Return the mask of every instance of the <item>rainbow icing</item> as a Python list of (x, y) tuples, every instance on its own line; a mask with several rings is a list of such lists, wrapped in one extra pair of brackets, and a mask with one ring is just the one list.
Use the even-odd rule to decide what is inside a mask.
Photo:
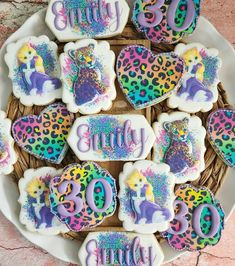
[(161, 235), (167, 239), (170, 246), (178, 250), (190, 250), (188, 251), (200, 250), (209, 245), (215, 246), (219, 242), (224, 225), (224, 212), (218, 200), (214, 199), (213, 193), (205, 187), (196, 188), (190, 185), (183, 185), (175, 192), (176, 196), (175, 209), (176, 216), (170, 224), (170, 228)]
[(212, 146), (224, 162), (229, 166), (233, 168), (235, 168), (235, 143), (234, 139), (235, 129), (235, 112), (234, 110), (226, 109), (219, 109), (210, 114), (210, 115), (207, 122), (207, 130), (209, 134), (209, 139), (212, 145)]
[(66, 140), (72, 124), (73, 120), (65, 105), (61, 103), (50, 104), (46, 109), (44, 109), (39, 116), (33, 115), (25, 116), (20, 118), (14, 122), (12, 128), (13, 136), (17, 144), (24, 150), (36, 157), (43, 160), (47, 160), (53, 163), (59, 164), (63, 159), (68, 148)]
[(93, 227), (98, 225), (102, 222), (104, 218), (112, 215), (116, 208), (116, 186), (115, 181), (109, 173), (109, 172), (92, 162), (88, 162), (82, 166), (78, 164), (71, 164), (64, 169), (62, 176), (53, 178), (50, 184), (50, 193), (51, 211), (58, 217), (60, 221), (66, 224), (70, 230), (78, 232), (85, 228)]
[(136, 0), (135, 2), (132, 20), (137, 29), (145, 34), (146, 38), (150, 40), (155, 43), (176, 43), (186, 35), (192, 34), (195, 29), (197, 24), (197, 20), (200, 14), (200, 4), (201, 0), (181, 0), (179, 4), (179, 0), (152, 0), (148, 1), (140, 0)]

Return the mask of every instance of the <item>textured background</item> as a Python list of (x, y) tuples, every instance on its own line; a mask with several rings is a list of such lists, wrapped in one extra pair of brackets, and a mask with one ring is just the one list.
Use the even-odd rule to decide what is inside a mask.
[[(43, 250), (39, 249), (23, 238), (10, 222), (7, 221), (4, 216), (0, 212), (0, 266), (11, 266), (15, 265), (20, 266), (68, 266), (73, 264), (64, 263), (56, 259)], [(203, 266), (235, 266), (235, 212), (234, 212), (227, 223), (221, 240), (217, 246), (207, 248), (201, 252), (188, 253), (171, 263), (167, 264), (167, 266), (179, 266), (183, 265), (188, 266), (192, 266), (196, 265)], [(21, 26), (24, 21), (31, 15), (47, 5), (47, 0), (0, 0), (0, 46), (6, 39), (10, 35)], [(202, 15), (208, 18), (223, 35), (235, 46), (235, 0), (204, 0), (203, 3)]]

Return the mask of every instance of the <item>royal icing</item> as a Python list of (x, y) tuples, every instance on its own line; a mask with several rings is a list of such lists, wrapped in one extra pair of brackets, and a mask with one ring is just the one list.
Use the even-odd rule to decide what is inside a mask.
[(61, 222), (65, 223), (70, 230), (78, 232), (85, 228), (90, 228), (99, 225), (107, 217), (112, 216), (116, 208), (116, 186), (115, 181), (112, 177), (109, 172), (93, 162), (88, 162), (83, 165), (75, 164), (71, 164), (64, 169), (63, 174), (52, 179), (50, 185), (50, 193), (51, 211), (59, 218)]
[(129, 7), (125, 0), (93, 0), (95, 1), (87, 0), (80, 0), (76, 1), (70, 0), (51, 0), (49, 3), (46, 18), (46, 22), (48, 26), (55, 35), (59, 41), (66, 41), (90, 38), (102, 38), (109, 37), (120, 34), (123, 30), (127, 22), (129, 14)]
[(13, 170), (13, 164), (15, 164), (17, 160), (17, 156), (14, 149), (14, 141), (12, 137), (11, 136), (11, 120), (6, 118), (6, 113), (2, 111), (0, 111), (0, 174), (6, 174), (4, 175), (10, 174)]
[(132, 20), (138, 31), (140, 31), (144, 33), (147, 39), (148, 39), (155, 43), (175, 43), (184, 37), (194, 32), (197, 24), (197, 20), (200, 14), (200, 4), (201, 0), (155, 0), (151, 1), (141, 0), (136, 0), (134, 5), (134, 9), (133, 13)]
[(210, 114), (210, 115), (207, 122), (207, 130), (209, 137), (210, 142), (212, 146), (214, 149), (225, 163), (230, 167), (235, 168), (235, 110), (229, 109), (219, 109)]
[(151, 161), (145, 160), (132, 163), (126, 163), (124, 166), (123, 171), (119, 176), (119, 182), (120, 186), (119, 197), (120, 205), (118, 218), (123, 222), (124, 229), (128, 231), (134, 231), (140, 233), (153, 233), (166, 230), (169, 226), (169, 222), (173, 219), (174, 215), (173, 202), (175, 197), (174, 193), (175, 177), (170, 171), (170, 167), (165, 164), (157, 164)]
[(171, 246), (172, 247), (178, 250), (187, 250), (192, 251), (204, 249), (208, 245), (216, 245), (220, 240), (222, 231), (224, 228), (224, 213), (219, 201), (215, 199), (211, 191), (204, 187), (196, 188), (190, 185), (183, 185), (175, 191), (176, 199), (174, 203), (175, 207), (175, 217), (172, 221), (168, 230), (161, 235), (166, 238)]
[(50, 105), (39, 114), (38, 116), (34, 115), (25, 116), (20, 118), (13, 123), (12, 128), (13, 136), (17, 144), (24, 150), (37, 158), (42, 160), (46, 160), (53, 163), (58, 164), (63, 160), (68, 148), (67, 140), (68, 134), (72, 125), (73, 119), (69, 112), (64, 104), (60, 103), (55, 103)]
[(170, 108), (177, 108), (181, 110), (186, 112), (193, 113), (201, 111), (203, 112), (207, 112), (212, 109), (213, 105), (218, 99), (218, 93), (217, 86), (219, 82), (219, 78), (218, 73), (221, 66), (221, 60), (218, 56), (218, 50), (214, 49), (208, 49), (201, 44), (197, 43), (186, 44), (178, 44), (175, 49), (175, 53), (182, 57), (185, 63), (186, 69), (185, 73), (183, 77), (182, 84), (178, 91), (174, 91), (172, 95), (169, 98), (167, 103)]
[(12, 43), (7, 46), (7, 52), (5, 56), (5, 60), (9, 68), (9, 76), (12, 81), (13, 87), (13, 92), (16, 97), (19, 98), (21, 103), (26, 106), (39, 105), (46, 105), (62, 97), (62, 84), (60, 78), (60, 66), (58, 60), (57, 49), (57, 45), (46, 36), (35, 37), (31, 36), (20, 40), (15, 43)]
[(108, 265), (126, 265), (159, 266), (163, 263), (164, 255), (158, 242), (154, 235), (147, 235), (122, 232), (93, 232), (89, 233), (79, 250), (78, 256), (81, 264), (81, 266)]
[(43, 167), (36, 169), (29, 169), (24, 172), (24, 177), (20, 179), (18, 184), (20, 192), (19, 202), (21, 206), (20, 215), (20, 222), (26, 226), (29, 231), (38, 232), (42, 234), (49, 235), (55, 235), (60, 233), (64, 233), (69, 231), (67, 227), (59, 221), (57, 217), (50, 211), (49, 194), (49, 186), (51, 178), (62, 174), (62, 170), (57, 170), (51, 167)]
[(158, 163), (164, 162), (170, 166), (170, 170), (176, 177), (175, 183), (181, 183), (196, 180), (205, 167), (204, 158), (204, 154), (206, 150), (204, 142), (205, 140), (206, 131), (202, 124), (202, 122), (200, 118), (196, 116), (190, 116), (189, 114), (182, 112), (174, 112), (169, 114), (165, 113), (159, 114), (158, 121), (153, 124), (153, 128), (156, 136), (156, 140), (154, 146), (153, 160)]
[(70, 43), (66, 44), (64, 49), (65, 53), (61, 54), (60, 59), (62, 70), (63, 92), (63, 102), (67, 103), (68, 110), (75, 113), (78, 112), (85, 114), (92, 114), (97, 113), (101, 110), (107, 110), (111, 108), (112, 102), (116, 97), (116, 91), (114, 82), (116, 75), (114, 71), (115, 54), (110, 49), (109, 43), (105, 41), (98, 42), (92, 39), (85, 39), (87, 40), (82, 40), (75, 43)]
[(118, 80), (125, 96), (135, 109), (142, 109), (160, 102), (169, 97), (172, 92), (177, 90), (181, 83), (181, 79), (184, 71), (184, 64), (183, 60), (173, 53), (162, 53), (155, 55), (148, 49), (142, 46), (135, 45), (133, 46), (128, 46), (121, 51), (117, 59), (117, 64), (116, 68)]
[(154, 132), (143, 115), (97, 115), (93, 116), (85, 116), (77, 118), (72, 128), (68, 138), (68, 143), (76, 155), (81, 160), (108, 161), (121, 160), (123, 161), (128, 160), (134, 160), (145, 159), (149, 153), (155, 140)]

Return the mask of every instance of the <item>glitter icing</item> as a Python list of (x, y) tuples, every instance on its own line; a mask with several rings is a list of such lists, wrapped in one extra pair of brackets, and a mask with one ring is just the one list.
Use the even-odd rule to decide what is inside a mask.
[(175, 177), (170, 171), (170, 167), (165, 164), (157, 164), (151, 161), (144, 160), (133, 163), (127, 163), (125, 164), (122, 172), (119, 177), (120, 188), (119, 197), (120, 204), (119, 213), (119, 218), (123, 223), (123, 227), (128, 231), (134, 231), (140, 233), (154, 233), (158, 231), (163, 231), (167, 229), (169, 225), (169, 221), (174, 217), (173, 202), (175, 197), (174, 194)]
[(221, 60), (218, 55), (218, 50), (212, 48), (208, 49), (201, 44), (197, 43), (192, 43), (187, 45), (183, 44), (178, 44), (175, 49), (175, 53), (183, 58), (185, 62), (186, 67), (186, 71), (183, 77), (182, 85), (178, 91), (173, 93), (168, 100), (168, 104), (170, 108), (178, 108), (183, 111), (194, 113), (200, 111), (206, 112), (213, 108), (213, 104), (218, 100), (218, 93), (217, 86), (219, 82), (219, 70), (221, 67)]
[(195, 116), (190, 116), (189, 114), (182, 112), (174, 112), (170, 114), (164, 113), (159, 115), (158, 122), (153, 123), (153, 128), (156, 136), (156, 140), (154, 146), (153, 160), (158, 163), (164, 162), (170, 166), (171, 172), (176, 176), (176, 183), (183, 183), (189, 181), (196, 180), (204, 169), (205, 168), (204, 155), (206, 149), (204, 143), (206, 132), (199, 117)]
[(116, 186), (115, 181), (109, 173), (109, 172), (92, 162), (89, 162), (83, 165), (71, 164), (65, 168), (62, 175), (51, 180), (50, 187), (50, 193), (51, 211), (59, 218), (61, 222), (65, 223), (70, 230), (78, 232), (85, 228), (90, 228), (99, 225), (107, 217), (112, 216), (116, 208)]
[(24, 150), (36, 157), (42, 160), (46, 160), (58, 164), (62, 161), (67, 151), (68, 147), (67, 142), (66, 142), (73, 120), (65, 105), (61, 103), (55, 103), (50, 105), (45, 109), (41, 113), (39, 116), (33, 115), (25, 116), (20, 118), (13, 123), (12, 130), (13, 136), (17, 144)]
[(92, 1), (88, 0), (52, 0), (49, 4), (46, 17), (46, 23), (60, 41), (65, 41), (90, 38), (110, 37), (121, 33), (123, 30), (127, 22), (129, 13), (129, 7), (125, 0), (116, 1), (112, 0), (96, 0)]
[(7, 46), (7, 53), (5, 56), (5, 60), (9, 68), (9, 77), (11, 78), (13, 85), (13, 92), (16, 97), (20, 99), (21, 103), (27, 106), (38, 105), (45, 105), (50, 103), (57, 99), (62, 97), (62, 84), (59, 78), (60, 74), (60, 69), (58, 61), (57, 46), (55, 43), (50, 41), (48, 37), (44, 36), (38, 37), (29, 37), (22, 39), (15, 43), (12, 43)]
[(155, 43), (175, 43), (184, 37), (193, 33), (195, 29), (197, 24), (197, 20), (200, 14), (200, 0), (154, 0), (148, 1), (140, 0), (136, 0), (134, 5), (134, 9), (133, 13), (132, 20), (137, 29), (145, 34), (146, 38), (150, 40)]
[[(209, 245), (215, 246), (220, 240), (222, 231), (224, 228), (224, 213), (219, 201), (215, 199), (211, 191), (204, 187), (196, 188), (190, 185), (182, 185), (176, 192), (176, 200), (186, 205), (186, 211), (184, 215), (178, 217), (178, 220), (175, 219), (171, 222), (170, 229), (161, 235), (167, 239), (169, 244), (174, 248), (178, 250), (187, 250), (191, 251), (200, 250), (204, 248)], [(211, 209), (214, 209), (218, 217), (218, 220), (213, 218), (211, 210), (207, 207), (203, 208), (201, 214), (198, 226), (196, 226), (195, 218), (197, 210), (202, 204), (207, 204), (211, 206)], [(185, 222), (187, 224), (185, 232), (180, 233), (182, 227)], [(216, 232), (213, 236), (207, 237), (206, 235), (213, 231), (213, 226)], [(177, 205), (175, 209), (176, 214), (180, 212), (179, 207)], [(197, 233), (200, 232), (205, 235), (202, 237)]]
[(91, 266), (96, 265), (121, 265), (140, 266), (144, 266), (151, 265), (160, 266), (164, 259), (164, 255), (154, 235), (147, 235), (122, 232), (93, 232), (88, 234), (79, 251), (78, 255), (81, 265)]
[(14, 149), (14, 141), (12, 137), (11, 136), (11, 120), (7, 118), (6, 117), (6, 113), (2, 111), (0, 111), (0, 174), (9, 174), (14, 170), (13, 165), (17, 160), (17, 156)]
[(116, 71), (117, 71), (118, 80), (125, 96), (135, 109), (142, 109), (160, 102), (169, 97), (172, 92), (177, 90), (181, 83), (181, 79), (184, 72), (184, 64), (183, 60), (173, 53), (160, 53), (155, 55), (148, 49), (142, 46), (128, 46), (121, 51), (117, 59)]
[(80, 160), (110, 161), (111, 160), (132, 160), (145, 159), (150, 151), (155, 139), (154, 133), (144, 116), (140, 115), (95, 115), (97, 116), (81, 117), (77, 118), (68, 137), (68, 143)]
[(68, 231), (67, 227), (59, 221), (55, 215), (51, 213), (50, 209), (49, 196), (49, 185), (51, 178), (57, 175), (60, 175), (62, 171), (51, 167), (43, 167), (36, 169), (29, 169), (24, 173), (24, 177), (19, 180), (19, 187), (20, 193), (19, 202), (21, 205), (20, 218), (20, 222), (26, 226), (29, 231), (36, 231), (42, 234), (49, 235), (54, 235), (58, 234), (62, 232), (64, 233)]
[(98, 42), (92, 39), (85, 40), (82, 40), (75, 43), (67, 43), (64, 49), (65, 53), (61, 54), (60, 59), (62, 67), (63, 93), (63, 100), (67, 105), (70, 112), (78, 112), (85, 114), (91, 114), (99, 112), (101, 109), (106, 110), (111, 108), (112, 102), (116, 97), (116, 91), (114, 82), (116, 76), (114, 69), (115, 54), (110, 49), (109, 43), (105, 41)]
[(212, 146), (224, 162), (230, 167), (235, 168), (235, 111), (230, 109), (219, 109), (210, 114), (210, 115), (207, 122), (207, 131), (209, 135), (209, 139), (212, 145)]

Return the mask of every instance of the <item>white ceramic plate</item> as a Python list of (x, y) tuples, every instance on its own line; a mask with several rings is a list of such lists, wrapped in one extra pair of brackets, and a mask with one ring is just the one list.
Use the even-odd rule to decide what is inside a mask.
[[(79, 248), (79, 243), (71, 240), (65, 239), (59, 236), (43, 236), (36, 233), (28, 232), (19, 222), (18, 216), (19, 214), (19, 207), (18, 200), (19, 194), (17, 186), (10, 177), (1, 175), (0, 178), (0, 208), (2, 212), (17, 228), (21, 232), (23, 236), (36, 245), (41, 247), (54, 256), (62, 260), (73, 263), (78, 263), (77, 253)], [(223, 66), (220, 77), (221, 80), (230, 97), (230, 102), (235, 107), (235, 91), (234, 87), (235, 81), (234, 69), (235, 63), (235, 53), (233, 47), (216, 30), (205, 18), (201, 17), (199, 20), (198, 27), (194, 34), (187, 39), (188, 42), (200, 42), (206, 46), (216, 48), (220, 51), (220, 55), (223, 61)], [(42, 10), (28, 19), (23, 26), (14, 33), (6, 42), (2, 47), (0, 54), (0, 109), (5, 110), (9, 96), (12, 90), (11, 80), (8, 77), (8, 70), (4, 60), (4, 55), (6, 51), (6, 45), (19, 39), (30, 35), (39, 36), (43, 34), (48, 36), (51, 40), (55, 38), (49, 30), (44, 22), (45, 14), (45, 10)], [(227, 218), (228, 218), (235, 204), (235, 195), (234, 191), (235, 185), (235, 171), (230, 169), (227, 175), (223, 185), (217, 196), (223, 205)], [(173, 260), (184, 253), (182, 252), (178, 252), (169, 247), (166, 242), (161, 245), (165, 256), (165, 262)]]

